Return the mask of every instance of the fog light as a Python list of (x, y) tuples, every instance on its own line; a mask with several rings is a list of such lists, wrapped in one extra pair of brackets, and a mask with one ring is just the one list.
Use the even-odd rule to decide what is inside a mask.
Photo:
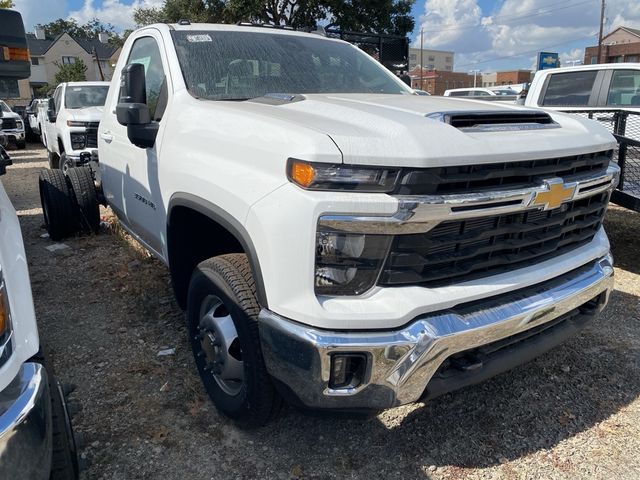
[(350, 353), (348, 354), (335, 354), (331, 355), (331, 368), (329, 384), (329, 388), (334, 389), (354, 388), (363, 383), (366, 369), (366, 358), (365, 354)]

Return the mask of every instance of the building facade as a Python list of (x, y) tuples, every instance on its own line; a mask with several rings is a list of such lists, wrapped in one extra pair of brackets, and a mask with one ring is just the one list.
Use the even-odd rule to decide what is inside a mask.
[(622, 26), (618, 28), (604, 37), (603, 38), (601, 52), (601, 58), (598, 60), (598, 45), (585, 48), (584, 64), (611, 63), (625, 63), (640, 62), (640, 30)]
[(423, 48), (421, 56), (421, 50), (418, 48), (409, 48), (409, 70), (412, 70), (416, 67), (421, 65), (428, 70), (453, 71), (454, 67), (454, 52), (450, 51), (428, 50)]
[(38, 89), (48, 85), (55, 85), (55, 76), (59, 69), (58, 65), (70, 64), (82, 60), (86, 67), (86, 79), (90, 81), (97, 80), (111, 80), (113, 72), (114, 56), (116, 60), (120, 49), (108, 43), (108, 36), (101, 34), (99, 38), (75, 38), (66, 33), (53, 38), (47, 36), (43, 29), (37, 29), (34, 34), (28, 33), (26, 36), (31, 59), (31, 75), (29, 79), (18, 81), (20, 98), (7, 99), (7, 103), (14, 105), (23, 105), (27, 103), (35, 96)]
[[(456, 88), (468, 88), (474, 86), (474, 76), (463, 72), (456, 72), (422, 69), (418, 66), (413, 69), (409, 72), (412, 82), (412, 88), (422, 89), (433, 95), (443, 95), (446, 90)], [(476, 79), (476, 86), (480, 86), (482, 82), (482, 78), (479, 74)]]

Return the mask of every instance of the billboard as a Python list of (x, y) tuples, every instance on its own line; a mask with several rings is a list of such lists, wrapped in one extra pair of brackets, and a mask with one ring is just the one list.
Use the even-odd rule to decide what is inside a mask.
[(558, 53), (552, 52), (538, 52), (537, 70), (542, 70), (554, 68), (558, 68), (560, 66), (559, 57)]

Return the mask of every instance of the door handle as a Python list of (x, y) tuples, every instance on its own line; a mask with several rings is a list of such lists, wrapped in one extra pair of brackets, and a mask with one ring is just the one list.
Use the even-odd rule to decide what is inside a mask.
[(107, 143), (111, 143), (111, 142), (113, 139), (113, 135), (109, 132), (104, 132), (99, 136)]

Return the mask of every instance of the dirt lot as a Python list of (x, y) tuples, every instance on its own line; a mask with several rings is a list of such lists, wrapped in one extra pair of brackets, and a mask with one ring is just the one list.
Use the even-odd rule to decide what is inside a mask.
[[(75, 429), (87, 439), (80, 455), (88, 465), (82, 476), (87, 479), (133, 479), (138, 478), (193, 479), (457, 478), (603, 478), (640, 478), (640, 215), (615, 207), (609, 211), (607, 224), (616, 258), (617, 289), (605, 314), (578, 337), (532, 363), (479, 385), (421, 404), (389, 410), (374, 418), (310, 416), (288, 408), (274, 424), (254, 432), (241, 431), (217, 413), (200, 386), (187, 341), (183, 314), (173, 301), (166, 269), (115, 234), (66, 240), (69, 248), (53, 253), (44, 248), (53, 244), (45, 237), (37, 189), (37, 172), (46, 165), (42, 148), (11, 153), (15, 164), (2, 180), (20, 215), (29, 263), (41, 337), (52, 353), (55, 367), (62, 380), (79, 385), (71, 398), (83, 408), (74, 418)], [(160, 349), (176, 348), (175, 355), (157, 356)]]

